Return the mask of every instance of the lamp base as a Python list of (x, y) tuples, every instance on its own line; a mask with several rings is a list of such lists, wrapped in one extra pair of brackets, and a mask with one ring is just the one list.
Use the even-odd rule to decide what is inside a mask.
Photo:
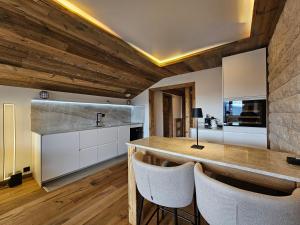
[(196, 145), (192, 145), (191, 148), (197, 149), (201, 150), (204, 149), (205, 146), (194, 144)]
[(22, 184), (22, 173), (18, 171), (19, 172), (14, 173), (16, 174), (11, 175), (10, 179), (8, 181), (8, 186), (11, 188), (19, 185)]

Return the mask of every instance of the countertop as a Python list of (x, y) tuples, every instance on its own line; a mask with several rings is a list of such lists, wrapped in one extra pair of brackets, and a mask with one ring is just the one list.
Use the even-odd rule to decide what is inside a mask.
[(218, 144), (199, 142), (199, 144), (206, 147), (202, 150), (194, 149), (190, 147), (196, 141), (188, 139), (168, 138), (152, 136), (152, 137), (141, 139), (128, 143), (129, 146), (134, 146), (134, 147), (172, 156), (179, 157), (194, 161), (205, 163), (209, 163), (217, 165), (259, 174), (290, 181), (296, 182), (300, 183), (300, 166), (291, 165), (286, 162), (286, 156), (295, 156), (297, 155), (264, 149)]
[(142, 127), (143, 125), (143, 123), (121, 123), (119, 124), (105, 125), (97, 127), (98, 126), (87, 126), (79, 127), (71, 129), (70, 128), (66, 129), (55, 130), (51, 129), (52, 130), (44, 129), (36, 130), (32, 130), (32, 132), (42, 135), (46, 135), (62, 133), (74, 132), (87, 130), (100, 129), (113, 127), (128, 126), (134, 127), (138, 126)]

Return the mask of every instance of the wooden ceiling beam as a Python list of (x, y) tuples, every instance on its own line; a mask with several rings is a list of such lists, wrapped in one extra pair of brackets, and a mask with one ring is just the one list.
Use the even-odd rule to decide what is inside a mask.
[(29, 0), (25, 1), (21, 0), (11, 0), (8, 2), (4, 0), (0, 0), (1, 6), (2, 7), (8, 10), (14, 10), (14, 12), (21, 15), (32, 22), (38, 21), (41, 25), (46, 24), (49, 29), (55, 29), (67, 36), (75, 37), (86, 43), (90, 44), (95, 48), (102, 50), (111, 56), (118, 58), (132, 66), (138, 68), (146, 73), (154, 74), (162, 78), (173, 74), (163, 68), (157, 66), (152, 63), (142, 55), (141, 55), (127, 43), (120, 39), (104, 31), (62, 7), (51, 0), (41, 0), (37, 1)]
[[(10, 65), (26, 66), (26, 62), (31, 62), (31, 60), (33, 64), (28, 64), (33, 66), (35, 64), (39, 65), (43, 62), (46, 63), (45, 68), (40, 69), (47, 69), (47, 61), (50, 66), (48, 72), (59, 70), (66, 70), (71, 77), (78, 74), (82, 74), (82, 78), (88, 79), (92, 81), (116, 81), (120, 84), (128, 85), (132, 84), (136, 85), (141, 90), (155, 83), (142, 78), (134, 76), (129, 74), (129, 75), (116, 71), (109, 72), (111, 71), (105, 70), (106, 74), (102, 74), (104, 68), (96, 64), (80, 58), (78, 59), (67, 53), (61, 52), (54, 49), (49, 49), (45, 46), (40, 46), (45, 50), (41, 50), (42, 48), (36, 48), (36, 45), (26, 41), (26, 45), (13, 42), (8, 41), (9, 37), (12, 41), (16, 41), (15, 40), (13, 35), (8, 35), (7, 38), (3, 38), (3, 31), (0, 27), (0, 50), (3, 54), (0, 56), (1, 60), (6, 62), (10, 59)], [(9, 57), (5, 54), (15, 55), (14, 58)], [(13, 63), (15, 59), (16, 63)], [(54, 64), (57, 67), (53, 67)]]
[(65, 34), (65, 35), (60, 34), (56, 29), (49, 26), (41, 25), (36, 22), (30, 21), (24, 16), (1, 7), (2, 5), (0, 4), (0, 14), (3, 21), (0, 25), (1, 28), (9, 31), (25, 38), (59, 50), (64, 51), (73, 55), (88, 59), (104, 66), (102, 67), (109, 67), (119, 71), (134, 75), (138, 77), (144, 78), (151, 81), (156, 82), (162, 78), (161, 75), (153, 74), (148, 73), (125, 62), (118, 58), (108, 54), (101, 49), (97, 49), (97, 48), (74, 37), (71, 37)]
[[(25, 48), (14, 43), (7, 43), (0, 39), (0, 62), (24, 68), (41, 72), (45, 72), (51, 74), (59, 74), (70, 79), (79, 79), (102, 84), (114, 86), (129, 90), (135, 93), (141, 92), (144, 89), (140, 88), (126, 88), (135, 83), (134, 81), (123, 81), (118, 79), (118, 78), (100, 74), (92, 71), (81, 69), (74, 65), (69, 65), (61, 62), (57, 60), (52, 59), (47, 55), (40, 55), (40, 53)], [(136, 83), (137, 87), (141, 86), (141, 83)]]
[(76, 89), (80, 90), (80, 93), (91, 94), (95, 95), (100, 93), (104, 96), (110, 96), (121, 98), (125, 98), (126, 89), (124, 89), (108, 85), (98, 84), (78, 79), (69, 79), (63, 76), (52, 74), (45, 73), (32, 70), (25, 69), (17, 67), (0, 64), (0, 84), (5, 84), (5, 81), (9, 81), (9, 83), (16, 82), (17, 86), (27, 87), (19, 84), (21, 83), (28, 84), (33, 84), (29, 87), (40, 88), (44, 88), (48, 90), (56, 90), (55, 87), (65, 87), (73, 92)]
[(125, 99), (124, 95), (117, 93), (108, 91), (104, 91), (97, 89), (92, 89), (84, 87), (77, 87), (70, 85), (63, 85), (59, 83), (52, 81), (54, 82), (46, 82), (38, 80), (33, 79), (29, 79), (25, 78), (27, 79), (1, 79), (0, 81), (0, 85), (11, 86), (16, 87), (31, 88), (43, 90), (54, 91), (72, 93), (101, 96), (108, 97), (121, 98)]

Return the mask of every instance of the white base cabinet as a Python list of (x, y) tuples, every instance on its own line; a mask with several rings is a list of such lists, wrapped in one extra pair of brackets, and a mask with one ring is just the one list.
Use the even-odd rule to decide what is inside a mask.
[(117, 143), (115, 142), (111, 142), (113, 143), (109, 143), (99, 146), (98, 149), (98, 161), (100, 162), (108, 160), (117, 156), (118, 156), (118, 150)]
[(49, 180), (63, 175), (79, 169), (79, 132), (72, 132), (68, 133), (54, 134), (42, 136), (42, 181)]
[(93, 147), (85, 149), (80, 149), (79, 159), (80, 163), (80, 168), (84, 168), (94, 164), (98, 162), (98, 147), (96, 146)]
[(119, 127), (118, 132), (118, 155), (121, 155), (127, 153), (127, 149), (126, 142), (127, 144), (130, 140), (130, 126), (121, 126), (123, 127)]
[[(199, 141), (205, 141), (215, 143), (223, 143), (223, 130), (213, 129), (208, 129), (200, 128), (198, 131), (198, 137)], [(196, 139), (196, 138), (197, 132), (196, 134), (197, 129), (195, 128), (191, 128), (191, 138)]]
[(103, 128), (73, 132), (44, 135), (41, 136), (42, 143), (41, 170), (41, 181), (44, 182), (75, 171), (118, 156), (127, 153), (127, 148), (126, 143), (130, 141), (130, 126), (122, 126), (118, 127)]
[(267, 148), (267, 129), (265, 128), (245, 127), (224, 127), (224, 143), (227, 144), (244, 146), (262, 148)]
[[(224, 126), (222, 130), (205, 129), (201, 128), (199, 129), (198, 134), (199, 141), (205, 141), (213, 143), (219, 143), (223, 144), (236, 145), (250, 147), (263, 148), (267, 148), (267, 128), (243, 127), (238, 127)], [(196, 139), (196, 128), (191, 128), (191, 138)]]

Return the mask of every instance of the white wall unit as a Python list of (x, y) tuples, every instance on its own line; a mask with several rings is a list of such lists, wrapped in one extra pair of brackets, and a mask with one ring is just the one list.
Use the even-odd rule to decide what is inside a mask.
[(266, 128), (244, 127), (224, 127), (224, 143), (227, 144), (237, 145), (262, 148), (267, 148), (267, 132)]
[(130, 141), (130, 126), (122, 126), (118, 128), (118, 155), (121, 155), (127, 153), (127, 147), (126, 143)]
[[(219, 130), (207, 129), (200, 128), (198, 132), (199, 137), (199, 141), (207, 141), (213, 143), (223, 143), (225, 144), (236, 145), (254, 147), (263, 148), (267, 148), (267, 132), (266, 128), (244, 127), (238, 127), (224, 126), (223, 130)], [(191, 138), (196, 139), (196, 128), (191, 128)]]
[(113, 142), (117, 142), (118, 136), (118, 128), (116, 127), (111, 127), (109, 128), (105, 128), (99, 129), (98, 136), (98, 144), (101, 145)]
[(75, 170), (79, 169), (79, 132), (71, 132), (69, 133), (64, 133), (48, 135), (42, 136), (42, 182), (71, 172)]
[[(130, 125), (115, 127), (103, 128), (73, 132), (44, 135), (32, 134), (35, 150), (35, 163), (34, 174), (39, 183), (47, 181), (92, 165), (115, 157), (127, 153), (127, 148), (126, 143), (130, 141)], [(40, 148), (41, 145), (41, 151), (42, 163), (39, 162)], [(42, 181), (38, 180), (40, 172), (42, 175)], [(43, 165), (40, 169), (39, 165)]]
[(94, 130), (89, 130), (81, 131), (79, 132), (80, 142), (80, 149), (85, 149), (90, 147), (97, 146), (98, 144), (98, 139), (97, 141), (98, 133), (98, 129), (92, 129)]
[[(224, 99), (249, 99), (266, 98), (267, 92), (267, 83), (266, 52), (266, 48), (256, 50), (227, 57), (222, 59), (223, 71), (223, 95)], [(236, 127), (224, 126), (224, 143), (228, 144), (263, 148), (267, 148), (267, 132), (266, 128), (244, 127)]]
[(98, 162), (98, 147), (96, 146), (93, 147), (84, 149), (80, 149), (80, 168), (88, 167), (89, 166), (94, 164)]
[(222, 60), (223, 70), (223, 77), (224, 99), (236, 99), (258, 97), (266, 97), (267, 94), (266, 89), (267, 86), (266, 81), (266, 48), (260, 49), (223, 58)]
[(118, 154), (118, 146), (116, 142), (110, 142), (112, 143), (103, 144), (105, 145), (100, 145), (98, 148), (98, 160), (99, 162), (103, 161), (116, 157)]
[[(198, 131), (198, 135), (199, 141), (205, 141), (213, 143), (223, 143), (223, 130), (207, 129), (200, 128)], [(191, 128), (191, 138), (196, 139), (196, 128)]]

